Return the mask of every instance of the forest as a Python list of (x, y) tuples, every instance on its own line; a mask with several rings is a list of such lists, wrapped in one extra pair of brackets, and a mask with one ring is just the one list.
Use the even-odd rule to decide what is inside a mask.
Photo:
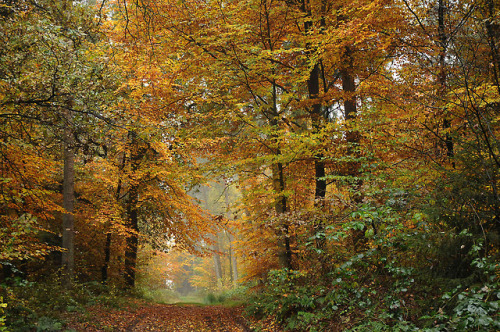
[(500, 331), (500, 1), (491, 0), (0, 0), (0, 331)]

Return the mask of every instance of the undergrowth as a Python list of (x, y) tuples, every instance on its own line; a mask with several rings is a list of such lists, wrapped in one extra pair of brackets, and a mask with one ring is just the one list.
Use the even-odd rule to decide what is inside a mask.
[[(433, 332), (444, 331), (500, 331), (500, 319), (499, 315), (500, 295), (499, 265), (494, 257), (479, 257), (483, 249), (480, 242), (470, 248), (469, 253), (471, 258), (470, 274), (462, 277), (444, 277), (430, 266), (421, 263), (415, 264), (391, 250), (389, 242), (379, 246), (354, 255), (330, 271), (326, 278), (320, 279), (311, 271), (303, 271), (282, 269), (271, 271), (263, 290), (252, 299), (247, 307), (247, 313), (260, 319), (272, 318), (286, 330), (293, 331), (425, 331)], [(403, 255), (410, 255), (411, 250), (407, 250)]]
[(77, 283), (69, 290), (63, 288), (56, 275), (43, 281), (32, 282), (19, 277), (10, 278), (0, 285), (0, 289), (4, 297), (4, 302), (0, 308), (0, 331), (65, 331), (65, 313), (77, 312), (85, 313), (86, 307), (98, 304), (118, 308), (130, 304), (122, 291), (111, 286), (107, 286), (97, 282)]

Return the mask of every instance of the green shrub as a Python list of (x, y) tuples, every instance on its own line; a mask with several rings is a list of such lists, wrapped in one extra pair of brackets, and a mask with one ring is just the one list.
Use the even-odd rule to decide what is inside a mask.
[[(99, 303), (109, 306), (121, 307), (121, 302), (124, 301), (119, 290), (110, 286), (103, 285), (97, 282), (83, 283), (75, 283), (73, 288), (69, 290), (62, 288), (57, 275), (44, 281), (32, 282), (19, 278), (8, 280), (8, 284), (2, 285), (9, 295), (6, 301), (7, 305), (3, 314), (0, 310), (0, 317), (4, 316), (4, 324), (7, 329), (14, 331), (59, 331), (63, 328), (64, 322), (61, 313), (78, 311), (85, 312), (87, 306)], [(2, 327), (0, 324), (0, 332)]]
[(55, 318), (42, 316), (38, 320), (36, 324), (36, 331), (39, 332), (45, 331), (49, 332), (56, 331), (61, 331), (63, 327), (63, 323), (56, 319)]
[[(302, 271), (276, 270), (269, 273), (267, 282), (261, 293), (255, 296), (247, 307), (247, 313), (260, 319), (272, 317), (286, 330), (309, 331), (327, 331), (334, 325), (348, 331), (500, 331), (499, 311), (500, 305), (500, 286), (498, 276), (498, 264), (494, 258), (476, 258), (472, 263), (471, 271), (474, 271), (474, 276), (460, 279), (435, 278), (433, 274), (424, 268), (403, 266), (397, 256), (390, 258), (380, 246), (354, 256), (329, 273), (328, 280), (316, 280), (310, 275)], [(480, 251), (480, 246), (476, 246), (473, 250)]]
[(246, 287), (242, 286), (237, 287), (225, 290), (215, 291), (210, 292), (206, 293), (203, 297), (203, 303), (211, 305), (214, 304), (221, 304), (227, 306), (232, 306), (241, 305), (242, 303), (246, 303), (247, 295), (248, 291)]

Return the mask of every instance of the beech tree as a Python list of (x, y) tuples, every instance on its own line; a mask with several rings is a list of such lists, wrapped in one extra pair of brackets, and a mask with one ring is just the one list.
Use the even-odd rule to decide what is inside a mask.
[[(74, 4), (70, 6), (65, 2), (40, 1), (40, 2), (23, 1), (5, 5), (2, 9), (2, 55), (1, 82), (3, 90), (1, 97), (1, 107), (4, 130), (15, 124), (21, 128), (38, 128), (28, 135), (18, 132), (12, 134), (30, 150), (37, 151), (53, 162), (64, 159), (63, 209), (59, 208), (51, 210), (43, 207), (60, 202), (55, 198), (57, 175), (53, 170), (56, 166), (38, 167), (41, 179), (52, 179), (42, 185), (36, 191), (21, 198), (25, 203), (33, 204), (32, 208), (40, 210), (38, 227), (54, 231), (51, 221), (54, 215), (62, 212), (64, 221), (63, 229), (63, 262), (69, 285), (73, 270), (73, 205), (72, 173), (79, 140), (93, 136), (86, 132), (96, 120), (103, 117), (102, 107), (109, 103), (106, 93), (112, 85), (101, 76), (110, 74), (106, 70), (106, 62), (100, 63), (94, 62), (103, 54), (98, 52), (88, 56), (88, 51), (96, 48), (99, 41), (99, 32), (93, 20), (92, 12), (85, 4)], [(18, 174), (21, 186), (29, 188), (36, 184), (24, 176), (24, 171), (18, 172), (13, 168), (7, 173)], [(64, 158), (56, 151), (64, 144)], [(29, 163), (35, 160), (31, 158), (21, 162)], [(21, 216), (24, 209), (15, 209)], [(7, 136), (6, 144), (11, 145)]]

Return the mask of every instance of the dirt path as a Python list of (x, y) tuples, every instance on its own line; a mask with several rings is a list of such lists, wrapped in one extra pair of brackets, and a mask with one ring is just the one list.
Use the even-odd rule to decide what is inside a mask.
[(164, 332), (177, 331), (189, 331), (244, 332), (252, 331), (242, 314), (241, 308), (228, 308), (220, 306), (176, 305), (144, 304), (142, 305), (120, 309), (112, 309), (102, 306), (94, 306), (88, 309), (86, 313), (72, 315), (68, 317), (69, 323), (66, 329), (73, 329), (77, 331), (124, 331), (128, 332), (151, 331), (160, 331)]

